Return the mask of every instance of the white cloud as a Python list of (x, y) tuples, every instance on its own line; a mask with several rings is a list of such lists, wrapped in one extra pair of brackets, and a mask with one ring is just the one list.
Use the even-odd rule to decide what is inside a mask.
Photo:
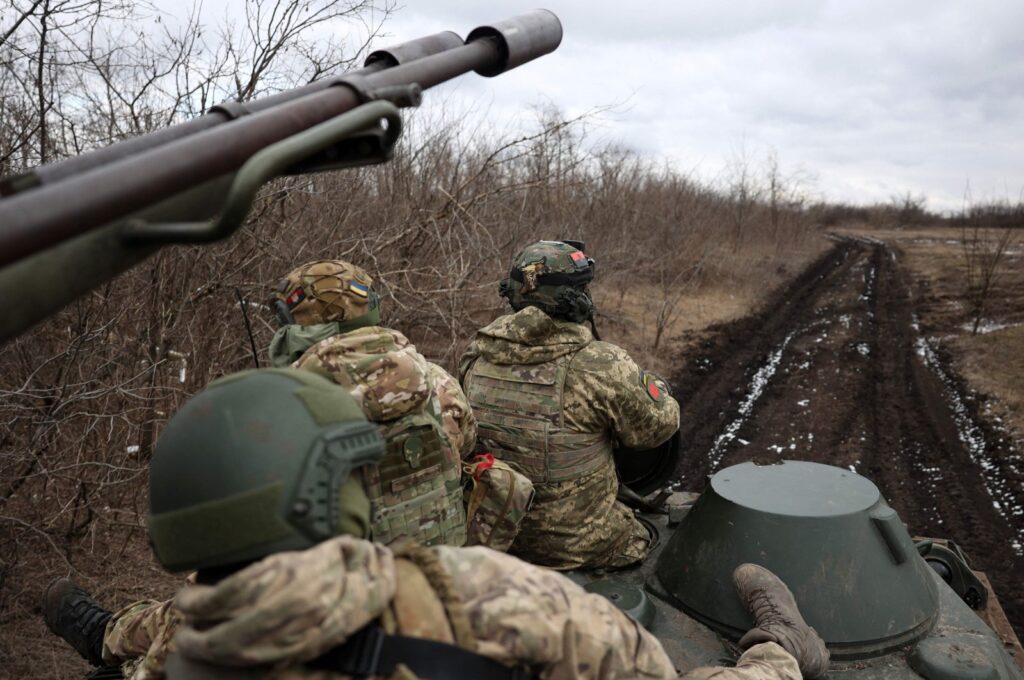
[[(489, 102), (492, 112), (510, 112), (547, 98), (571, 114), (601, 105), (628, 102), (607, 121), (607, 134), (642, 152), (668, 156), (683, 168), (698, 167), (713, 175), (739, 147), (776, 150), (784, 166), (817, 174), (819, 191), (833, 199), (856, 202), (884, 201), (907, 191), (926, 195), (932, 208), (958, 208), (968, 178), (976, 196), (1016, 196), (1024, 185), (1024, 46), (1018, 31), (1024, 23), (1024, 4), (1003, 2), (823, 2), (795, 1), (596, 3), (573, 0), (548, 5), (562, 20), (566, 35), (559, 51), (491, 82), (466, 77), (452, 96)], [(533, 8), (534, 2), (508, 2), (501, 6), (447, 0), (404, 7), (389, 27), (397, 40), (448, 27), (463, 35), (475, 26)]]
[[(959, 208), (968, 179), (976, 198), (1017, 197), (1024, 186), (1024, 44), (1019, 35), (1024, 22), (1024, 3), (1001, 0), (901, 0), (731, 0), (648, 0), (643, 3), (597, 3), (590, 0), (554, 0), (546, 6), (560, 16), (566, 34), (557, 52), (492, 80), (471, 75), (426, 94), (430, 107), (447, 101), (476, 126), (483, 120), (532, 119), (531, 107), (550, 101), (571, 115), (610, 104), (618, 106), (602, 120), (602, 134), (629, 147), (713, 178), (742, 147), (761, 155), (774, 148), (784, 168), (817, 176), (817, 189), (828, 198), (859, 203), (883, 201), (908, 191), (927, 196), (932, 209)], [(421, 0), (398, 9), (379, 47), (450, 28), (464, 37), (473, 27), (536, 8), (536, 0), (476, 3), (459, 0)]]

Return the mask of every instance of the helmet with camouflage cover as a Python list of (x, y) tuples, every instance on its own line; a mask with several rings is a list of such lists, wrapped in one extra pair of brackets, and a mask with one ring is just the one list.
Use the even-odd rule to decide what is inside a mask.
[(528, 306), (538, 307), (551, 316), (568, 321), (582, 322), (593, 318), (593, 303), (587, 285), (594, 277), (595, 261), (583, 252), (583, 243), (578, 241), (539, 241), (524, 248), (514, 258), (508, 278), (502, 281), (499, 290), (500, 295), (508, 300), (514, 310), (518, 311)]
[(362, 268), (343, 260), (320, 260), (304, 264), (291, 271), (279, 284), (275, 293), (274, 304), (285, 321), (305, 326), (324, 323), (341, 322), (350, 330), (360, 327), (376, 325), (380, 323), (379, 297), (372, 286), (373, 280)]
[(351, 472), (360, 466), (380, 461), (385, 444), (375, 425), (368, 423), (357, 403), (344, 389), (311, 372), (282, 369), (245, 371), (216, 381), (191, 399), (170, 419), (160, 436), (151, 462), (149, 527), (152, 545), (159, 561), (171, 571), (226, 567), (255, 560), (276, 552), (305, 549), (343, 532), (363, 537), (369, 533), (370, 503)]

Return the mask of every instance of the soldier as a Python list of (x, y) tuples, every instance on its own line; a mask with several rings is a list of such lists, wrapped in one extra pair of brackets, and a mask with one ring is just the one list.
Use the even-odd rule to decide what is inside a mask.
[[(657, 640), (603, 596), (588, 593), (562, 575), (482, 547), (420, 547), (411, 542), (389, 547), (368, 540), (371, 504), (355, 470), (381, 461), (387, 446), (353, 400), (331, 383), (309, 373), (268, 369), (221, 378), (184, 405), (162, 431), (151, 463), (149, 527), (157, 559), (171, 571), (197, 570), (195, 582), (177, 595), (175, 609), (153, 605), (147, 623), (135, 618), (129, 627), (64, 579), (48, 590), (43, 612), (51, 628), (91, 662), (133, 662), (124, 668), (132, 678), (260, 677), (521, 678), (675, 678), (678, 674)], [(739, 642), (746, 650), (734, 668), (698, 669), (685, 676), (688, 680), (790, 680), (818, 675), (827, 667), (828, 654), (815, 632), (804, 623), (787, 588), (760, 566), (743, 565), (733, 574), (738, 593), (753, 614), (756, 627)]]
[(466, 541), (466, 520), (461, 483), (462, 458), (473, 450), (476, 434), (476, 422), (458, 382), (443, 369), (425, 359), (402, 333), (380, 326), (380, 299), (367, 272), (351, 263), (335, 260), (309, 262), (290, 272), (277, 288), (273, 301), (282, 325), (272, 340), (269, 352), (272, 365), (293, 367), (318, 373), (343, 386), (359, 403), (368, 419), (380, 426), (388, 448), (383, 464), (362, 469), (364, 485), (373, 505), (373, 538), (385, 544), (407, 536), (427, 545), (442, 543), (461, 546)]
[(501, 283), (500, 294), (510, 302), (513, 311), (480, 330), (460, 361), (461, 380), (478, 423), (478, 450), (491, 452), (531, 479), (535, 487), (534, 505), (524, 519), (510, 552), (528, 561), (561, 570), (578, 568), (622, 567), (644, 559), (650, 544), (649, 532), (617, 498), (618, 481), (612, 455), (615, 446), (639, 449), (653, 448), (668, 440), (678, 428), (679, 409), (663, 380), (640, 368), (619, 346), (597, 340), (592, 330), (594, 308), (587, 285), (594, 276), (594, 264), (578, 242), (542, 241), (528, 246), (515, 256), (509, 277)]

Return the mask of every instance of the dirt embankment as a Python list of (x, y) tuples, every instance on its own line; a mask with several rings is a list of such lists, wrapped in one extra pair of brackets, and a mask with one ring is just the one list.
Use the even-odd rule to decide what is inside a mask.
[(745, 460), (767, 463), (789, 458), (817, 461), (848, 468), (873, 480), (913, 533), (955, 539), (973, 560), (973, 566), (988, 573), (999, 599), (1020, 637), (1024, 629), (1024, 469), (1010, 439), (984, 421), (978, 407), (937, 346), (922, 335), (915, 311), (918, 303), (899, 253), (876, 239), (843, 239), (765, 306), (763, 313), (720, 327), (691, 358), (675, 386), (683, 404), (682, 433), (685, 456), (677, 472), (682, 489), (700, 491), (708, 473)]

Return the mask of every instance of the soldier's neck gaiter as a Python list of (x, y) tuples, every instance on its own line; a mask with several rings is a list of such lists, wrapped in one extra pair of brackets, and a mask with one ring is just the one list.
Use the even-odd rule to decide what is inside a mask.
[(272, 367), (277, 368), (287, 367), (296, 361), (312, 346), (332, 336), (343, 334), (362, 327), (377, 325), (380, 321), (380, 310), (375, 309), (357, 318), (344, 321), (321, 324), (305, 325), (291, 324), (279, 328), (272, 339), (268, 352)]

